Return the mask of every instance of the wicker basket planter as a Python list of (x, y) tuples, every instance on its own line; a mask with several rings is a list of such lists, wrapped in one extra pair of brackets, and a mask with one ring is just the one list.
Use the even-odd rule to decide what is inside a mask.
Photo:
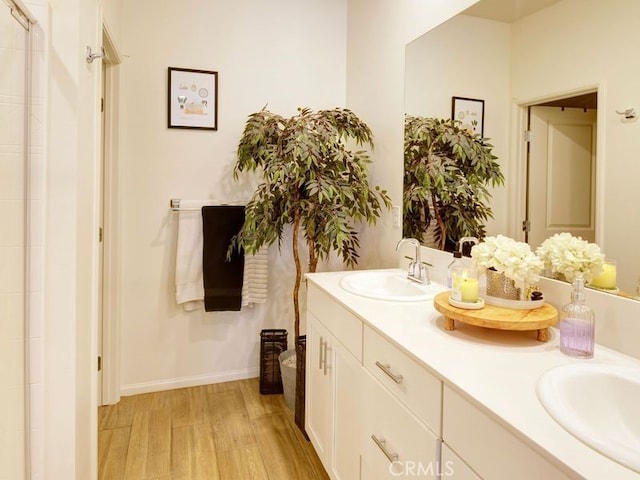
[(260, 375), (259, 390), (261, 394), (279, 394), (283, 393), (283, 389), (279, 359), (280, 354), (287, 349), (287, 331), (284, 329), (266, 329), (261, 331), (260, 338)]

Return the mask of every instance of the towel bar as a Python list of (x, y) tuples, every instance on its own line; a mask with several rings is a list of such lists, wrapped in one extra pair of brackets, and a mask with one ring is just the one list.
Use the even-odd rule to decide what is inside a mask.
[(202, 205), (195, 207), (181, 207), (181, 198), (171, 198), (170, 201), (170, 209), (175, 212), (186, 211), (200, 211), (202, 206), (211, 206), (238, 205), (246, 205), (248, 201), (241, 200), (225, 202), (219, 202), (215, 200), (204, 200), (196, 202)]

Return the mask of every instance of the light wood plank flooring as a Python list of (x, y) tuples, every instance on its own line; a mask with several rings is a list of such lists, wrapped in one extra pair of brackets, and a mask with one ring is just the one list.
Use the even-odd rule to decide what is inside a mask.
[(99, 480), (310, 480), (329, 479), (309, 441), (305, 439), (295, 424), (293, 414), (285, 405), (283, 395), (260, 395), (258, 378), (218, 384), (124, 397), (117, 405), (99, 407)]

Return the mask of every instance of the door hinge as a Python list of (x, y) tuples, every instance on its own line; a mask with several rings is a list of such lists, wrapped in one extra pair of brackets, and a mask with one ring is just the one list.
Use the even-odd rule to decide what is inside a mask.
[(104, 111), (104, 98), (101, 98), (101, 101), (100, 110), (102, 114)]
[(98, 365), (98, 371), (101, 371), (102, 369), (102, 357), (100, 356), (98, 356), (97, 367)]
[(533, 131), (531, 130), (525, 130), (524, 133), (524, 141), (527, 142), (531, 142), (533, 138)]
[(101, 227), (99, 227), (99, 243), (102, 243), (103, 239), (103, 228)]
[(531, 230), (531, 224), (529, 220), (524, 220), (522, 223), (522, 231), (529, 233)]

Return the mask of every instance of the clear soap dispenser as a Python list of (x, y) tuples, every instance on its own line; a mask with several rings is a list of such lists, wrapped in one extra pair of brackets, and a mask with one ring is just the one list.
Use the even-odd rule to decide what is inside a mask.
[(454, 251), (453, 254), (453, 261), (449, 264), (447, 272), (447, 286), (450, 290), (452, 287), (452, 283), (453, 273), (458, 267), (463, 265), (462, 254), (460, 251)]
[(561, 352), (572, 357), (587, 358), (592, 358), (594, 350), (594, 340), (595, 318), (594, 312), (585, 303), (585, 293), (584, 280), (580, 274), (573, 282), (573, 286), (571, 303), (567, 304), (561, 309), (560, 316), (560, 346)]

